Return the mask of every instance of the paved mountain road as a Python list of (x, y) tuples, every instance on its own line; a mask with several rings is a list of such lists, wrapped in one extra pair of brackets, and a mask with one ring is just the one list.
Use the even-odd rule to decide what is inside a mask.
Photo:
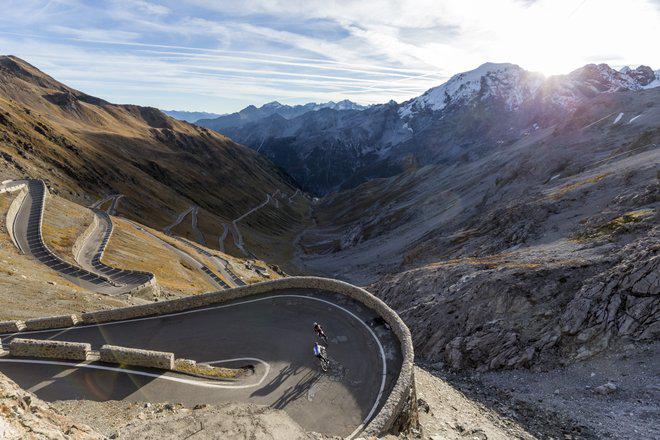
[[(159, 242), (164, 246), (182, 257), (194, 267), (204, 273), (211, 283), (220, 289), (225, 289), (230, 287), (220, 278), (203, 263), (196, 258), (191, 254), (180, 249), (167, 242), (151, 232), (135, 223), (131, 222), (131, 224), (135, 229), (148, 235)], [(175, 236), (171, 236), (174, 238), (185, 243), (183, 240)]]
[(21, 252), (31, 256), (56, 271), (62, 276), (81, 287), (98, 292), (111, 294), (120, 293), (121, 289), (108, 278), (70, 264), (56, 256), (46, 245), (43, 240), (41, 227), (46, 195), (46, 186), (42, 180), (26, 180), (21, 182), (27, 186), (28, 191), (22, 203), (14, 220), (13, 237)]
[[(65, 362), (60, 365), (37, 360), (0, 358), (0, 370), (21, 385), (46, 400), (75, 399), (179, 402), (190, 405), (202, 403), (247, 402), (267, 405), (284, 410), (305, 429), (334, 435), (349, 436), (357, 433), (382, 405), (395, 381), (402, 361), (398, 341), (370, 309), (342, 295), (309, 289), (291, 289), (241, 299), (203, 309), (150, 318), (73, 328), (62, 331), (22, 332), (20, 337), (90, 342), (95, 350), (105, 343), (176, 352), (177, 356), (209, 362), (243, 358), (237, 361), (219, 363), (230, 366), (252, 364), (256, 366), (255, 375), (237, 382), (208, 381), (178, 374), (136, 369), (130, 372), (103, 364), (73, 366)], [(311, 327), (314, 321), (322, 322), (330, 339), (328, 351), (331, 361), (330, 373), (322, 374), (311, 352), (315, 337)]]
[(101, 262), (104, 253), (108, 242), (112, 234), (113, 228), (113, 224), (109, 215), (105, 212), (98, 209), (92, 209), (93, 213), (96, 217), (95, 227), (87, 237), (75, 256), (75, 260), (85, 269), (89, 271), (106, 277), (116, 284), (118, 291), (127, 292), (138, 287), (150, 282), (154, 277), (151, 273), (120, 269), (108, 266)]
[(175, 237), (193, 248), (198, 252), (207, 257), (212, 261), (215, 267), (226, 279), (230, 279), (235, 286), (242, 286), (246, 284), (242, 279), (231, 270), (229, 268), (229, 262), (223, 258), (213, 254), (209, 252), (197, 245), (193, 242), (184, 238)]

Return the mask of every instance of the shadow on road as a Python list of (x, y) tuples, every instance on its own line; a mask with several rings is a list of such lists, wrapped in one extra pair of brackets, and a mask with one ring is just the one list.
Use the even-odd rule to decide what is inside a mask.
[(277, 409), (283, 409), (291, 402), (305, 395), (307, 392), (321, 377), (320, 373), (311, 371), (301, 377), (301, 378), (296, 385), (290, 388), (277, 399), (271, 406)]
[(288, 365), (283, 369), (264, 386), (253, 392), (249, 397), (261, 396), (265, 396), (270, 394), (283, 384), (287, 379), (295, 375), (301, 370), (300, 366)]
[[(24, 389), (32, 390), (39, 398), (48, 401), (78, 399), (85, 399), (97, 401), (121, 400), (135, 394), (144, 394), (141, 389), (157, 378), (126, 374), (122, 372), (104, 371), (82, 368), (59, 366), (0, 363), (0, 371), (10, 377)], [(157, 396), (144, 396), (153, 399), (158, 402)], [(158, 374), (158, 370), (149, 370), (150, 373)]]

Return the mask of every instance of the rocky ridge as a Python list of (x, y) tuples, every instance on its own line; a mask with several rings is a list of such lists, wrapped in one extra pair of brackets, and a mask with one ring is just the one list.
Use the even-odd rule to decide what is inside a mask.
[(62, 415), (53, 409), (51, 405), (44, 402), (22, 389), (0, 372), (0, 438), (8, 440), (16, 440), (29, 438), (37, 440), (99, 440), (105, 437), (94, 431), (86, 425), (72, 420), (68, 417)]
[(518, 368), (548, 368), (581, 361), (626, 341), (648, 343), (659, 339), (660, 285), (658, 278), (658, 211), (660, 204), (657, 181), (660, 148), (657, 89), (603, 93), (582, 102), (569, 118), (549, 128), (534, 130), (513, 144), (494, 147), (490, 153), (478, 159), (415, 169), (387, 179), (374, 180), (353, 189), (326, 197), (314, 208), (316, 224), (300, 236), (298, 262), (305, 270), (316, 271), (366, 285), (396, 310), (412, 330), (417, 358), (444, 362), (451, 368), (483, 371)]
[(354, 187), (372, 178), (388, 177), (409, 169), (430, 164), (446, 164), (483, 157), (495, 146), (509, 145), (531, 132), (558, 124), (567, 119), (582, 103), (599, 95), (654, 88), (660, 85), (660, 72), (645, 66), (617, 71), (605, 64), (589, 64), (568, 74), (547, 77), (508, 63), (486, 63), (476, 69), (456, 75), (440, 86), (430, 89), (421, 96), (400, 104), (393, 102), (372, 106), (361, 111), (324, 109), (287, 118), (274, 114), (238, 124), (218, 124), (202, 119), (198, 124), (217, 130), (237, 141), (258, 150), (289, 173), (303, 189), (319, 195)]

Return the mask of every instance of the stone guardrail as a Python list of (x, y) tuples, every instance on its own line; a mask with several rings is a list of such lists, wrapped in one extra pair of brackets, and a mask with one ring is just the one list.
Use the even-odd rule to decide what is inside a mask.
[(94, 214), (92, 221), (83, 233), (78, 236), (73, 245), (71, 250), (75, 261), (78, 262), (79, 260), (79, 254), (83, 246), (88, 239), (92, 234), (97, 227), (99, 223), (98, 217)]
[(100, 350), (100, 362), (114, 363), (118, 364), (170, 370), (174, 370), (174, 354), (170, 352), (165, 352), (132, 348), (109, 345), (103, 345)]
[(75, 326), (79, 321), (79, 317), (76, 315), (59, 315), (61, 316), (56, 316), (32, 319), (25, 321), (25, 330), (28, 331), (61, 328)]
[[(207, 306), (259, 294), (288, 289), (318, 289), (342, 294), (352, 298), (378, 313), (389, 326), (399, 341), (403, 360), (398, 376), (390, 393), (380, 410), (362, 431), (362, 435), (377, 435), (404, 430), (416, 422), (416, 399), (414, 385), (414, 352), (410, 331), (398, 315), (380, 299), (363, 289), (338, 280), (316, 277), (287, 277), (216, 292), (208, 293), (171, 300), (123, 308), (84, 313), (79, 317), (79, 324), (95, 324), (178, 312)], [(52, 328), (61, 328), (61, 323), (54, 319)]]
[(13, 321), (6, 321), (0, 322), (0, 334), (14, 333), (19, 332), (25, 330), (26, 326), (24, 321), (15, 320)]
[(86, 361), (91, 351), (91, 345), (88, 343), (83, 343), (60, 341), (27, 339), (15, 338), (9, 344), (9, 355), (17, 357), (26, 357), (49, 358)]

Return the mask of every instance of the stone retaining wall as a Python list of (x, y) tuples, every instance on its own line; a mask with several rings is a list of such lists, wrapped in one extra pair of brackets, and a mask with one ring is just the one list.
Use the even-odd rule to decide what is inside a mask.
[[(414, 354), (410, 331), (397, 314), (382, 301), (365, 290), (347, 283), (331, 279), (315, 277), (290, 277), (239, 287), (223, 291), (192, 296), (174, 300), (83, 314), (82, 321), (87, 324), (107, 322), (177, 312), (224, 302), (257, 294), (292, 288), (319, 289), (344, 294), (362, 303), (380, 315), (390, 327), (399, 340), (403, 359), (399, 375), (391, 392), (384, 405), (364, 430), (364, 434), (375, 435), (407, 428), (406, 425), (414, 421), (415, 411), (405, 407), (415, 404), (413, 368)], [(410, 413), (406, 420), (401, 420), (399, 414)]]
[(14, 338), (9, 345), (9, 352), (11, 356), (22, 357), (33, 357), (59, 359), (75, 360), (86, 361), (91, 349), (91, 345), (87, 343), (82, 343), (59, 341), (26, 339)]
[(150, 368), (156, 368), (170, 370), (174, 370), (174, 354), (170, 352), (164, 352), (123, 347), (108, 345), (103, 345), (100, 350), (100, 362), (115, 363), (125, 365), (138, 366)]
[(78, 236), (72, 247), (72, 253), (76, 262), (79, 262), (79, 254), (83, 246), (88, 239), (92, 234), (97, 227), (99, 222), (97, 215), (93, 215), (93, 220), (85, 230), (83, 233)]
[[(416, 401), (413, 372), (414, 353), (410, 331), (397, 314), (382, 301), (365, 290), (342, 281), (316, 277), (288, 277), (216, 292), (212, 292), (178, 299), (116, 309), (85, 313), (79, 318), (79, 322), (86, 324), (102, 323), (172, 313), (207, 306), (254, 295), (287, 289), (318, 289), (342, 294), (352, 298), (378, 313), (389, 326), (399, 340), (403, 361), (393, 388), (382, 407), (363, 430), (362, 435), (377, 435), (404, 430), (416, 423)], [(172, 354), (172, 364), (166, 359), (160, 368), (172, 369), (174, 359)], [(125, 359), (125, 363), (134, 362), (142, 358), (138, 357)], [(56, 324), (53, 328), (62, 327), (62, 322), (56, 320), (51, 323)], [(147, 365), (132, 363), (136, 365), (154, 367), (155, 363)], [(115, 359), (108, 362), (117, 362)]]
[(25, 321), (25, 330), (29, 331), (70, 327), (76, 325), (79, 321), (79, 317), (76, 315), (63, 315), (57, 316), (40, 318), (32, 319)]
[(0, 323), (0, 334), (11, 333), (15, 333), (23, 330), (27, 327), (23, 321), (4, 321)]
[(28, 193), (25, 185), (21, 185), (13, 188), (17, 188), (8, 190), (10, 191), (15, 191), (16, 189), (20, 189), (20, 193), (16, 196), (10, 205), (7, 212), (5, 225), (8, 233), (14, 244), (16, 248), (22, 252), (15, 238), (14, 233), (14, 222), (17, 215), (24, 200)]

